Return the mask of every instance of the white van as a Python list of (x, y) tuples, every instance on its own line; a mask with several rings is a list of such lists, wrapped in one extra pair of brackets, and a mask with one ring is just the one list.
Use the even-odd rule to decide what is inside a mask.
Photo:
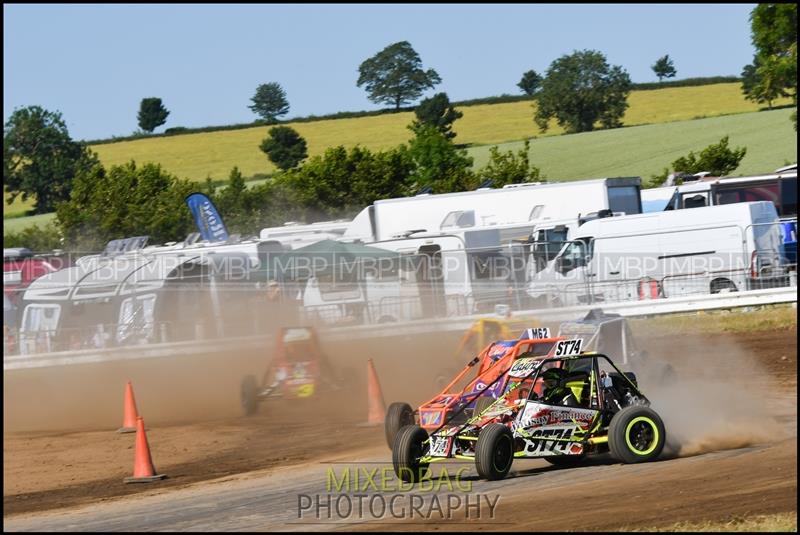
[(596, 219), (579, 226), (574, 237), (543, 270), (531, 274), (527, 294), (541, 305), (564, 306), (643, 299), (702, 293), (744, 290), (763, 287), (762, 279), (780, 276), (780, 259), (783, 254), (778, 215), (773, 203), (761, 201), (701, 208)]

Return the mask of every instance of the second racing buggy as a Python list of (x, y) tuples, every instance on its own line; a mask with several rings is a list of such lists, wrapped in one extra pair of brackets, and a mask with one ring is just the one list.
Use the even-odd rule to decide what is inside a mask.
[(583, 338), (583, 351), (595, 351), (602, 354), (615, 355), (618, 361), (637, 374), (640, 384), (649, 385), (656, 383), (668, 383), (676, 379), (675, 371), (669, 363), (659, 360), (642, 348), (637, 344), (627, 320), (618, 314), (606, 313), (601, 309), (592, 309), (582, 319), (562, 322), (559, 327), (558, 336), (569, 338)]
[(247, 375), (243, 380), (241, 386), (241, 403), (246, 415), (253, 415), (257, 410), (259, 402), (273, 398), (296, 399), (310, 398), (316, 394), (320, 387), (329, 387), (335, 389), (340, 377), (336, 377), (325, 354), (321, 350), (315, 330), (311, 327), (291, 327), (280, 329), (276, 335), (276, 347), (272, 360), (259, 384), (255, 376)]
[(453, 458), (474, 460), (479, 476), (491, 480), (505, 478), (515, 458), (543, 458), (557, 466), (573, 466), (589, 455), (609, 452), (613, 457), (624, 463), (638, 463), (656, 459), (661, 453), (666, 441), (666, 432), (661, 417), (649, 407), (650, 401), (639, 391), (634, 373), (623, 373), (605, 354), (580, 352), (582, 339), (558, 341), (552, 354), (544, 358), (518, 358), (505, 374), (505, 387), (502, 395), (481, 412), (473, 415), (463, 423), (454, 423), (455, 414), (430, 434), (422, 427), (409, 425), (398, 431), (392, 447), (394, 472), (404, 481), (415, 482), (423, 477), (431, 463)]
[[(474, 413), (478, 413), (500, 396), (506, 385), (506, 373), (518, 359), (542, 357), (548, 355), (557, 341), (565, 339), (561, 337), (551, 337), (549, 328), (527, 328), (519, 340), (498, 340), (490, 343), (457, 374), (443, 389), (437, 396), (422, 404), (415, 412), (408, 403), (395, 402), (388, 407), (385, 419), (385, 434), (388, 446), (391, 448), (397, 433), (402, 427), (418, 423), (424, 429), (431, 430), (438, 429), (446, 420), (455, 423), (465, 422)], [(470, 381), (470, 374), (477, 366), (477, 372)]]

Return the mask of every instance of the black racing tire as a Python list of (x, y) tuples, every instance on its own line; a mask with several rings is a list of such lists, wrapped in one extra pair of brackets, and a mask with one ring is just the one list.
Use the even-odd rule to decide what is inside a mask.
[(573, 468), (578, 466), (586, 459), (586, 453), (578, 455), (563, 455), (544, 457), (545, 460), (556, 467), (561, 468)]
[(246, 375), (241, 384), (241, 403), (246, 416), (251, 416), (257, 412), (258, 404), (258, 400), (257, 396), (258, 392), (258, 385), (255, 376), (251, 375)]
[(628, 464), (644, 462), (655, 460), (661, 454), (666, 442), (666, 431), (662, 420), (656, 412), (648, 407), (637, 405), (633, 405), (624, 408), (614, 415), (609, 426), (608, 435), (608, 443), (610, 452), (613, 457), (622, 462)]
[(509, 472), (514, 459), (514, 441), (512, 432), (507, 426), (496, 423), (492, 423), (483, 428), (479, 434), (476, 446), (475, 460), (476, 468), (480, 477), (489, 480), (499, 480), (504, 478)]
[(478, 397), (475, 403), (473, 411), (473, 416), (477, 416), (496, 401), (496, 399), (491, 397), (492, 396), (485, 395)]
[(415, 424), (414, 412), (412, 408), (409, 404), (401, 402), (394, 402), (388, 407), (385, 419), (385, 435), (388, 447), (391, 449), (393, 445), (395, 437), (400, 429), (406, 426)]
[(428, 470), (428, 464), (419, 462), (427, 449), (425, 442), (429, 438), (427, 432), (421, 427), (414, 425), (410, 425), (401, 428), (395, 437), (392, 447), (392, 460), (395, 473), (403, 482), (415, 483), (421, 480)]

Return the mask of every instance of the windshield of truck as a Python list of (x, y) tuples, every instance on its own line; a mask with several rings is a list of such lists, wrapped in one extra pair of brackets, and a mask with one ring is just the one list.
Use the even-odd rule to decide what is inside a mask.
[(590, 253), (587, 242), (591, 241), (591, 238), (585, 238), (571, 242), (564, 247), (558, 260), (559, 264), (558, 268), (561, 273), (566, 273), (578, 267), (586, 266), (588, 257)]
[(641, 213), (641, 200), (638, 186), (613, 186), (608, 188), (608, 206), (611, 212), (623, 212), (628, 215)]
[(546, 264), (554, 258), (567, 240), (568, 229), (564, 226), (554, 228), (537, 230), (534, 237), (535, 243), (533, 252), (534, 264), (536, 272), (543, 270)]

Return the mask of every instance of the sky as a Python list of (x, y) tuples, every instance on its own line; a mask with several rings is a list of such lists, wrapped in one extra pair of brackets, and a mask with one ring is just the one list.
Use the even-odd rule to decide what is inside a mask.
[(750, 37), (749, 15), (756, 4), (584, 4), (291, 4), (179, 4), (31, 5), (3, 4), (4, 124), (15, 108), (33, 105), (61, 112), (71, 136), (79, 141), (130, 135), (138, 128), (137, 115), (142, 97), (160, 97), (171, 115), (157, 133), (174, 126), (195, 127), (248, 123), (258, 118), (248, 107), (259, 83), (278, 82), (286, 92), (291, 109), (283, 119), (348, 111), (375, 110), (387, 107), (370, 102), (365, 89), (356, 86), (359, 64), (392, 43), (407, 40), (421, 57), (423, 69), (435, 68), (443, 82), (422, 97), (445, 91), (451, 101), (521, 93), (516, 84), (530, 68), (543, 75), (553, 60), (577, 50), (590, 49), (601, 51), (611, 65), (621, 65), (635, 82), (658, 81), (650, 66), (665, 53), (674, 61), (678, 79), (701, 76), (739, 75), (755, 54)]

